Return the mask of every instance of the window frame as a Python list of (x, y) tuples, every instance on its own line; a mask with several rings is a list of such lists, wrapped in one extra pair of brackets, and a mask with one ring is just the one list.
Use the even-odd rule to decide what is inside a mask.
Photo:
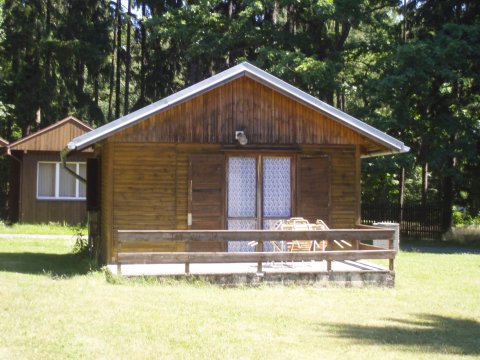
[[(264, 229), (264, 220), (276, 220), (285, 219), (285, 217), (265, 217), (263, 213), (263, 158), (284, 158), (288, 157), (290, 160), (290, 217), (294, 216), (295, 212), (296, 174), (296, 157), (294, 153), (286, 152), (277, 153), (269, 152), (241, 152), (233, 151), (227, 153), (225, 159), (225, 183), (226, 187), (225, 196), (225, 225), (228, 229), (228, 220), (255, 220), (257, 230)], [(255, 158), (256, 162), (256, 217), (228, 217), (228, 183), (229, 161), (229, 157), (248, 157)]]
[[(86, 196), (80, 196), (80, 180), (75, 177), (75, 196), (60, 196), (60, 172), (62, 164), (61, 162), (53, 161), (37, 161), (36, 186), (36, 200), (55, 200), (78, 201), (86, 201)], [(54, 177), (55, 181), (54, 186), (55, 192), (54, 196), (49, 196), (39, 195), (40, 169), (40, 164), (55, 164), (55, 175)], [(86, 172), (86, 162), (80, 161), (72, 161), (65, 163), (68, 165), (75, 165), (75, 172), (80, 175), (80, 166), (84, 164)]]

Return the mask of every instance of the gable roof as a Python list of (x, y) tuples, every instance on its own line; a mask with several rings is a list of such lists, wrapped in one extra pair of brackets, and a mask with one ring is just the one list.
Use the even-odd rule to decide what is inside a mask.
[(393, 153), (409, 152), (409, 147), (402, 142), (379, 130), (329, 105), (276, 77), (248, 63), (244, 62), (158, 101), (85, 134), (75, 138), (67, 144), (68, 150), (81, 150), (118, 132), (151, 116), (199, 95), (243, 76), (248, 77), (305, 105), (319, 112), (374, 141), (383, 145)]
[(58, 151), (62, 150), (64, 144), (73, 138), (85, 133), (92, 131), (92, 128), (87, 124), (72, 116), (69, 116), (55, 123), (12, 143), (8, 147), (12, 150), (26, 150), (49, 151)]

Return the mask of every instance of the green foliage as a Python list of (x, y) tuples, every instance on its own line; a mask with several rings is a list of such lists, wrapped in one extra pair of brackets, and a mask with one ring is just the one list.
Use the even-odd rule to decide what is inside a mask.
[(80, 227), (75, 227), (74, 229), (74, 233), (75, 243), (73, 249), (73, 253), (82, 256), (91, 256), (92, 252), (92, 250), (84, 231), (84, 228)]
[(463, 209), (456, 206), (454, 206), (453, 213), (453, 224), (458, 227), (469, 226), (473, 225), (476, 226), (480, 226), (480, 214), (473, 216), (469, 214)]
[[(125, 7), (120, 7), (120, 17), (116, 17), (117, 1), (23, 1), (5, 0), (0, 2), (0, 135), (8, 140), (16, 139), (37, 128), (34, 115), (39, 108), (42, 112), (41, 128), (72, 113), (97, 126), (113, 119), (115, 108), (128, 110), (144, 106), (245, 60), (249, 61), (319, 98), (402, 140), (411, 147), (411, 155), (364, 160), (363, 197), (370, 202), (381, 197), (389, 202), (398, 200), (400, 170), (406, 169), (405, 196), (408, 200), (420, 201), (423, 184), (427, 189), (427, 199), (443, 200), (446, 210), (459, 203), (473, 217), (480, 211), (480, 190), (476, 180), (480, 174), (480, 3), (476, 1), (441, 1), (349, 0), (291, 1), (201, 0), (192, 2), (170, 1), (132, 1), (134, 12), (127, 15)], [(131, 47), (126, 49), (127, 23), (132, 26)], [(428, 186), (422, 183), (421, 169), (428, 165)], [(0, 176), (0, 195), (6, 191), (6, 177)], [(127, 60), (132, 58), (131, 66), (127, 68)], [(130, 95), (123, 99), (127, 88)]]

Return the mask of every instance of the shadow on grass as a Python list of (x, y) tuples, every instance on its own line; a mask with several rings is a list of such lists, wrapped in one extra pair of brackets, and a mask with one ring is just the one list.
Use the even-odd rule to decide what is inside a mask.
[(327, 326), (339, 337), (350, 339), (358, 343), (367, 345), (380, 344), (387, 344), (410, 347), (417, 352), (419, 347), (423, 352), (459, 355), (480, 355), (479, 337), (480, 331), (480, 322), (468, 319), (446, 317), (437, 315), (427, 314), (417, 314), (418, 320), (413, 321), (398, 319), (387, 319), (392, 325), (378, 326), (372, 326), (356, 324), (331, 324)]
[(68, 277), (85, 274), (89, 272), (91, 268), (89, 261), (87, 259), (75, 254), (60, 254), (38, 253), (31, 253), (25, 252), (23, 253), (0, 253), (0, 271), (23, 273), (30, 274), (46, 274), (55, 277)]

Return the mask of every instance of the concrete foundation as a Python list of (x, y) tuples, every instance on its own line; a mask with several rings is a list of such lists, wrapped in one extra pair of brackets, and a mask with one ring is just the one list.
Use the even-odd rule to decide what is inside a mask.
[[(264, 265), (261, 273), (256, 272), (256, 264), (190, 264), (190, 274), (184, 273), (184, 264), (128, 265), (122, 265), (122, 276), (129, 277), (143, 276), (164, 279), (171, 279), (193, 281), (204, 281), (225, 286), (236, 286), (245, 285), (254, 286), (263, 284), (296, 285), (304, 285), (318, 287), (394, 287), (395, 281), (395, 272), (379, 266), (362, 262), (348, 261), (332, 262), (332, 271), (326, 271), (326, 262), (277, 263)], [(112, 274), (116, 274), (116, 265), (109, 265), (109, 270)]]

